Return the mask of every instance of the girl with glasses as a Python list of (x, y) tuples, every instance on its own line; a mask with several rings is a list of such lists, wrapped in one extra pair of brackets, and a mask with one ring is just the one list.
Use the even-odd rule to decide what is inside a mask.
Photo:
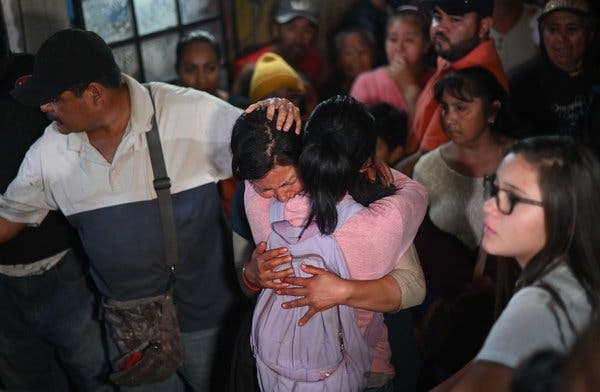
[(514, 295), (494, 325), (481, 350), (475, 359), (449, 380), (435, 390), (509, 390), (514, 370), (520, 363), (539, 350), (552, 349), (566, 353), (581, 330), (591, 319), (597, 317), (600, 298), (600, 230), (597, 220), (600, 215), (600, 194), (596, 191), (600, 178), (600, 164), (589, 150), (568, 137), (546, 136), (515, 142), (501, 162), (491, 187), (491, 196), (484, 205), (485, 223), (482, 245), (490, 254), (514, 258), (521, 268)]

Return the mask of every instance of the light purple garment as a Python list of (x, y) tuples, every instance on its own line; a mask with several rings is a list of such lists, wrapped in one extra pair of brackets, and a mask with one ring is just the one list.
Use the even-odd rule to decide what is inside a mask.
[[(316, 314), (305, 326), (299, 327), (297, 322), (307, 312), (307, 306), (288, 310), (280, 308), (282, 303), (295, 299), (291, 296), (278, 296), (272, 289), (264, 289), (259, 296), (253, 317), (251, 340), (251, 345), (256, 358), (259, 383), (262, 391), (336, 391), (362, 391), (366, 385), (366, 378), (371, 362), (370, 349), (378, 339), (381, 333), (367, 329), (366, 338), (360, 332), (353, 308), (340, 305)], [(350, 278), (343, 255), (333, 235), (321, 235), (314, 221), (307, 228), (291, 226), (284, 218), (284, 204), (273, 199), (270, 206), (270, 219), (273, 230), (267, 241), (267, 249), (287, 247), (293, 259), (291, 265), (296, 276), (310, 277), (300, 269), (301, 264), (308, 264), (328, 270), (344, 278)], [(338, 228), (350, 217), (363, 207), (350, 198), (338, 204)], [(377, 329), (374, 325), (378, 323), (371, 323), (368, 328)], [(289, 264), (281, 267), (289, 268)]]

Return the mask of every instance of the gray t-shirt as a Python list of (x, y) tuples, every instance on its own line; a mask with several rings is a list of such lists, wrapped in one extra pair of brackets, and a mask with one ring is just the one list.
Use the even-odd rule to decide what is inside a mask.
[[(540, 280), (551, 286), (561, 298), (575, 327), (576, 331), (572, 330), (564, 311), (553, 299), (548, 291), (534, 284), (518, 291), (513, 297), (492, 328), (481, 350), (475, 359), (488, 361), (515, 368), (523, 361), (539, 350), (546, 349), (554, 349), (560, 352), (566, 352), (574, 342), (576, 336), (590, 320), (591, 306), (582, 287), (578, 282), (566, 264), (561, 264)], [(561, 331), (564, 338), (564, 344), (561, 338)]]

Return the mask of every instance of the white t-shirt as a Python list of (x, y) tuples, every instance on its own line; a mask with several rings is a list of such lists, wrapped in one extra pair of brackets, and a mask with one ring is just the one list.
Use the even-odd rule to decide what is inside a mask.
[[(539, 350), (552, 349), (565, 353), (573, 343), (577, 335), (589, 321), (591, 310), (591, 306), (582, 287), (576, 279), (566, 264), (561, 264), (540, 280), (551, 286), (561, 298), (575, 327), (575, 332), (570, 326), (564, 310), (554, 300), (548, 291), (535, 285), (528, 286), (518, 291), (513, 297), (492, 328), (481, 350), (475, 359), (493, 362), (510, 367), (515, 368), (523, 361)], [(564, 338), (564, 344), (561, 338), (561, 331)]]

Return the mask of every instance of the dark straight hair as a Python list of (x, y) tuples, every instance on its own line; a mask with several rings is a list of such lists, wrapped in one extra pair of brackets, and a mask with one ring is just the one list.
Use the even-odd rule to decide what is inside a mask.
[(600, 183), (600, 164), (589, 149), (567, 136), (545, 136), (525, 139), (517, 142), (510, 147), (507, 153), (519, 155), (538, 170), (538, 181), (542, 196), (545, 218), (546, 243), (541, 251), (533, 257), (523, 270), (517, 284), (517, 289), (529, 285), (542, 277), (561, 262), (566, 262), (585, 291), (594, 313), (598, 310), (600, 291), (600, 227), (597, 220), (600, 215), (600, 193), (597, 188)]
[(376, 140), (373, 117), (368, 112), (365, 106), (351, 97), (338, 95), (319, 104), (311, 115), (306, 125), (303, 140), (304, 146), (299, 162), (299, 166), (305, 189), (311, 200), (311, 210), (307, 225), (314, 218), (322, 234), (332, 234), (337, 224), (337, 215), (336, 204), (348, 193), (358, 202), (366, 206), (376, 200), (394, 193), (397, 188), (384, 186), (378, 181), (372, 183), (360, 172), (364, 165), (374, 160)]
[(230, 145), (232, 152), (232, 169), (233, 175), (242, 180), (255, 180), (264, 177), (276, 164), (282, 166), (297, 165), (302, 146), (301, 136), (292, 131), (284, 132), (276, 129), (277, 116), (272, 120), (267, 120), (265, 108), (261, 108), (249, 113), (243, 113), (237, 120), (233, 127)]

